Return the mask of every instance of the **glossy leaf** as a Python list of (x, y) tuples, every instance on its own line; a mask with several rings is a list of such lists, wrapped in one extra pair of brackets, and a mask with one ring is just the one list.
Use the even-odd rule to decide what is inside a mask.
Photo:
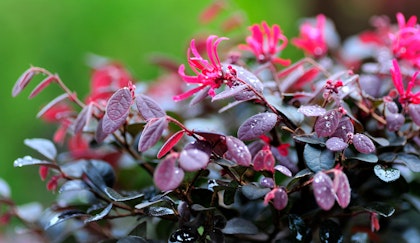
[(320, 240), (323, 243), (340, 243), (344, 242), (344, 237), (340, 227), (337, 223), (331, 220), (327, 220), (323, 222), (322, 222), (320, 226), (319, 234)]
[(348, 147), (348, 144), (341, 139), (342, 138), (336, 137), (330, 137), (326, 142), (326, 147), (330, 150), (335, 152), (336, 151), (341, 151)]
[(395, 162), (399, 162), (405, 164), (411, 171), (416, 172), (420, 172), (420, 160), (419, 155), (414, 154), (402, 153), (398, 153), (398, 155), (396, 159), (395, 158)]
[(125, 122), (129, 113), (132, 100), (131, 91), (127, 88), (121, 88), (114, 93), (108, 100), (106, 108), (106, 112), (103, 118), (102, 123), (102, 129), (105, 134), (110, 134), (114, 132), (120, 128)]
[(25, 139), (24, 142), (25, 145), (35, 150), (47, 158), (54, 161), (57, 155), (57, 151), (55, 147), (54, 143), (47, 139), (39, 138), (34, 138), (32, 139)]
[(321, 116), (325, 114), (326, 112), (325, 108), (322, 107), (318, 105), (302, 105), (298, 110), (298, 112), (300, 112), (306, 116)]
[(283, 174), (289, 177), (292, 177), (292, 172), (286, 167), (282, 165), (277, 165), (273, 168), (277, 171), (278, 171)]
[(109, 214), (113, 206), (113, 204), (111, 203), (106, 207), (102, 210), (102, 211), (95, 215), (84, 220), (85, 225), (87, 223), (88, 223), (100, 220), (101, 219), (102, 219)]
[(153, 119), (149, 120), (149, 121), (146, 125), (141, 135), (138, 146), (138, 151), (143, 152), (147, 150), (153, 146), (158, 142), (162, 135), (165, 129), (167, 128), (168, 124), (166, 120), (166, 117), (160, 117), (162, 118)]
[(177, 156), (174, 154), (169, 154), (164, 160), (160, 161), (158, 165), (155, 170), (153, 178), (156, 186), (162, 191), (167, 191), (172, 190), (178, 187), (181, 183), (184, 178), (184, 171), (176, 165)]
[(409, 104), (408, 107), (408, 112), (413, 122), (418, 126), (420, 126), (420, 104)]
[(395, 208), (389, 204), (381, 202), (374, 202), (364, 206), (364, 209), (378, 214), (384, 217), (389, 217), (393, 215), (395, 211)]
[(225, 227), (221, 231), (225, 234), (247, 234), (245, 235), (252, 234), (257, 234), (258, 232), (258, 228), (251, 222), (242, 218), (233, 218), (229, 220), (228, 220)]
[(58, 166), (48, 161), (36, 159), (31, 157), (32, 156), (24, 156), (23, 158), (19, 158), (14, 161), (14, 167), (21, 167), (31, 165), (36, 165), (45, 166), (53, 168), (58, 168)]
[(232, 87), (215, 95), (216, 96), (212, 97), (212, 101), (216, 101), (219, 100), (224, 99), (235, 96), (236, 95), (239, 93), (244, 91), (247, 87), (246, 85), (242, 84), (241, 85), (235, 86)]
[(334, 154), (333, 152), (327, 149), (316, 147), (309, 144), (306, 144), (304, 148), (304, 156), (305, 162), (309, 169), (310, 169), (315, 172), (319, 172), (318, 171), (331, 169), (334, 165), (335, 161)]
[(374, 170), (375, 175), (382, 180), (386, 182), (391, 182), (397, 180), (400, 176), (400, 171), (397, 169), (390, 167), (385, 167), (381, 165), (375, 165)]
[(37, 72), (34, 72), (32, 67), (27, 70), (19, 77), (14, 86), (12, 90), (12, 96), (15, 97), (27, 86), (32, 79), (36, 73)]
[(169, 152), (179, 141), (183, 136), (185, 132), (184, 130), (180, 130), (172, 135), (163, 145), (159, 151), (157, 155), (157, 158), (161, 158)]
[(206, 167), (208, 163), (210, 158), (208, 154), (198, 149), (185, 149), (180, 153), (179, 162), (179, 166), (186, 171), (196, 171), (202, 169)]
[(139, 236), (130, 235), (126, 236), (122, 238), (118, 239), (119, 240), (115, 242), (118, 243), (149, 243), (150, 241), (140, 236)]
[(239, 127), (238, 132), (238, 138), (242, 140), (251, 140), (259, 138), (259, 137), (272, 129), (273, 129), (277, 122), (277, 115), (273, 113), (267, 112), (263, 112), (265, 113), (260, 113), (249, 118)]
[(331, 209), (334, 205), (335, 201), (335, 193), (333, 189), (333, 182), (330, 177), (326, 174), (324, 172), (320, 171), (320, 172), (316, 173), (313, 179), (313, 183), (312, 183), (314, 194), (316, 201), (320, 208), (321, 208), (326, 211)]
[(145, 120), (149, 120), (153, 118), (158, 118), (166, 116), (166, 112), (159, 106), (157, 102), (148, 96), (142, 94), (138, 94), (135, 100), (137, 108), (141, 115)]
[[(257, 77), (255, 74), (248, 70), (240, 66), (235, 65), (231, 64), (227, 65), (228, 64), (222, 64), (222, 68), (225, 72), (229, 72), (229, 66), (233, 68), (236, 72), (236, 77), (240, 80), (244, 82), (248, 85), (252, 87), (257, 93), (262, 93), (264, 87), (262, 83)], [(257, 98), (256, 94), (251, 90), (251, 89), (247, 88), (242, 91), (243, 92), (238, 93), (234, 96), (236, 100), (249, 100)]]
[(370, 138), (363, 134), (358, 133), (354, 135), (353, 140), (353, 144), (354, 146), (359, 152), (367, 154), (372, 153), (376, 150), (375, 146)]
[(267, 171), (274, 172), (275, 159), (273, 155), (269, 149), (262, 149), (255, 155), (252, 162), (253, 164), (254, 169), (257, 171)]
[(152, 207), (148, 207), (146, 211), (145, 209), (147, 215), (155, 217), (159, 217), (168, 215), (172, 215), (175, 214), (174, 210), (170, 208), (158, 206), (150, 206)]
[(104, 190), (105, 194), (112, 200), (118, 202), (122, 202), (129, 201), (137, 199), (144, 197), (144, 194), (140, 193), (134, 193), (133, 195), (125, 196), (122, 195), (111, 188), (110, 187), (106, 187)]
[(254, 184), (249, 184), (242, 186), (241, 189), (240, 189), (243, 195), (250, 200), (255, 200), (263, 197), (268, 193), (270, 192), (270, 188), (263, 188), (259, 187)]
[(347, 136), (349, 133), (352, 134), (354, 133), (354, 128), (353, 124), (349, 118), (347, 117), (343, 117), (340, 121), (336, 129), (332, 135), (330, 136), (334, 137), (338, 137), (342, 139), (343, 141), (347, 141), (348, 140), (348, 136)]
[(86, 126), (88, 125), (90, 120), (92, 116), (93, 103), (90, 103), (87, 105), (81, 110), (73, 124), (74, 124), (74, 133), (81, 133), (85, 127)]
[(293, 214), (289, 214), (289, 227), (291, 234), (293, 238), (296, 242), (310, 242), (307, 240), (311, 239), (311, 231), (310, 227), (307, 227), (303, 219), (297, 215)]
[(168, 243), (190, 243), (197, 242), (199, 235), (197, 231), (189, 227), (185, 227), (185, 228), (178, 229), (174, 232), (171, 235), (168, 240)]
[(288, 201), (288, 197), (287, 193), (282, 186), (277, 188), (275, 188), (265, 195), (264, 202), (266, 203), (269, 201), (271, 201), (273, 206), (276, 210), (282, 210), (287, 207)]
[[(399, 109), (397, 104), (395, 102), (391, 101), (389, 102), (385, 102), (386, 111), (390, 113), (398, 113)], [(409, 106), (410, 108), (411, 103)]]
[(227, 136), (226, 139), (227, 150), (224, 156), (225, 156), (226, 159), (231, 160), (242, 166), (249, 166), (251, 163), (251, 155), (248, 149), (248, 148), (241, 140), (231, 136)]
[(399, 131), (404, 124), (405, 122), (405, 118), (402, 114), (398, 113), (392, 113), (386, 115), (386, 126), (389, 131)]
[(82, 212), (84, 211), (76, 210), (66, 210), (64, 211), (59, 213), (53, 216), (44, 226), (44, 230), (46, 230), (52, 227), (53, 226), (70, 219), (80, 217), (86, 216), (86, 213)]
[(327, 111), (324, 115), (318, 117), (318, 118), (314, 126), (315, 131), (319, 137), (326, 137), (330, 136), (334, 133), (338, 126), (341, 117), (341, 113), (336, 110), (329, 110), (331, 111)]
[(34, 97), (40, 93), (43, 90), (47, 87), (53, 82), (57, 80), (59, 78), (55, 75), (52, 75), (47, 77), (38, 84), (33, 90), (29, 96), (30, 99)]
[(344, 173), (340, 170), (336, 170), (334, 174), (333, 187), (334, 190), (336, 195), (336, 200), (339, 205), (341, 208), (345, 208), (349, 205), (351, 197), (351, 191), (348, 179), (345, 173)]

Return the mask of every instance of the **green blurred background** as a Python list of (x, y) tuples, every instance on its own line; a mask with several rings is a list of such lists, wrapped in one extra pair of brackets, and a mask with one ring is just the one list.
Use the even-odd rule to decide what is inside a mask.
[[(17, 158), (29, 154), (36, 156), (34, 152), (23, 145), (24, 138), (51, 138), (55, 128), (35, 118), (40, 107), (61, 93), (54, 87), (50, 87), (33, 100), (28, 100), (29, 89), (13, 100), (10, 94), (15, 81), (30, 65), (43, 67), (59, 74), (71, 89), (76, 91), (83, 98), (88, 92), (90, 70), (86, 63), (86, 54), (96, 54), (118, 60), (127, 66), (137, 80), (153, 80), (160, 72), (148, 62), (152, 54), (163, 53), (181, 62), (185, 62), (186, 47), (192, 37), (199, 33), (220, 34), (220, 20), (204, 25), (198, 21), (199, 14), (212, 1), (196, 0), (155, 0), (151, 1), (131, 0), (118, 1), (114, 0), (0, 0), (0, 9), (0, 106), (1, 110), (0, 129), (0, 177), (6, 180), (11, 185), (13, 198), (19, 203), (34, 201), (40, 201), (46, 204), (54, 198), (45, 188), (45, 183), (40, 181), (37, 168), (13, 168), (13, 161)], [(224, 15), (239, 13), (244, 17), (244, 25), (240, 31), (244, 36), (248, 34), (247, 26), (265, 20), (270, 24), (278, 23), (289, 38), (298, 34), (298, 20), (303, 17), (312, 16), (319, 12), (326, 12), (332, 19), (340, 21), (339, 30), (342, 35), (354, 34), (368, 26), (368, 17), (373, 13), (385, 13), (392, 14), (399, 9), (382, 8), (384, 1), (345, 1), (345, 5), (336, 3), (344, 1), (267, 0), (263, 1), (241, 0), (227, 0)], [(296, 49), (289, 45), (284, 56), (296, 54)], [(37, 84), (31, 84), (28, 89), (33, 88)], [(407, 7), (407, 11), (414, 8)]]

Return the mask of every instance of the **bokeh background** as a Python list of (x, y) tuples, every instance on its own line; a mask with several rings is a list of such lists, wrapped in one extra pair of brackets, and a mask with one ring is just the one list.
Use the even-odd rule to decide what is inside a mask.
[[(23, 145), (23, 139), (36, 137), (50, 138), (56, 128), (35, 118), (40, 107), (60, 94), (58, 88), (50, 87), (33, 100), (28, 100), (29, 90), (15, 98), (10, 97), (14, 83), (21, 73), (31, 65), (43, 67), (58, 74), (81, 97), (88, 93), (90, 69), (86, 62), (87, 55), (94, 54), (111, 58), (124, 63), (137, 80), (152, 81), (159, 73), (158, 68), (150, 63), (150, 58), (157, 53), (162, 53), (180, 62), (185, 62), (186, 48), (191, 38), (199, 34), (220, 34), (223, 20), (234, 14), (241, 16), (244, 25), (235, 33), (244, 36), (248, 34), (247, 26), (265, 20), (270, 24), (278, 23), (288, 37), (296, 36), (298, 32), (298, 20), (304, 17), (314, 16), (318, 13), (324, 13), (336, 22), (337, 28), (342, 37), (349, 36), (369, 27), (369, 18), (374, 14), (388, 14), (394, 22), (396, 11), (402, 11), (406, 16), (420, 12), (420, 5), (418, 1), (354, 0), (343, 1), (327, 0), (267, 0), (263, 1), (241, 0), (226, 0), (221, 20), (204, 24), (198, 20), (198, 15), (213, 1), (171, 0), (155, 0), (151, 1), (131, 0), (118, 1), (104, 0), (0, 0), (0, 7), (0, 177), (6, 180), (12, 188), (12, 194), (17, 203), (40, 201), (47, 205), (55, 196), (45, 190), (45, 183), (39, 180), (37, 168), (13, 168), (13, 160), (28, 154), (36, 156), (35, 152)], [(283, 56), (289, 56), (293, 59), (299, 58), (299, 52), (289, 44)], [(35, 82), (29, 88), (36, 86)]]

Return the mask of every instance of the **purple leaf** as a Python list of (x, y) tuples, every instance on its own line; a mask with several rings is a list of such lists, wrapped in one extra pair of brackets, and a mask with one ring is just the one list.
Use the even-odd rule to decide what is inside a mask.
[(41, 154), (47, 158), (51, 160), (55, 160), (56, 154), (57, 156), (57, 151), (55, 147), (54, 143), (49, 140), (40, 138), (34, 138), (32, 139), (26, 139), (24, 140), (24, 144), (33, 149), (37, 151)]
[(34, 76), (37, 73), (35, 72), (34, 72), (32, 67), (27, 70), (19, 77), (14, 86), (12, 90), (12, 96), (14, 97), (18, 95), (28, 84)]
[(282, 165), (277, 165), (273, 168), (276, 170), (289, 177), (292, 177), (292, 172), (286, 167)]
[(105, 134), (111, 134), (121, 127), (120, 126), (124, 124), (126, 120), (129, 113), (132, 100), (131, 91), (127, 88), (121, 88), (114, 93), (110, 98), (107, 103), (105, 116), (103, 118), (102, 129)]
[(324, 210), (329, 210), (333, 207), (335, 200), (335, 194), (333, 190), (333, 183), (331, 179), (328, 175), (321, 171), (317, 173), (316, 173), (314, 177), (313, 178), (313, 189), (315, 198), (318, 205)]
[(158, 118), (166, 116), (166, 112), (158, 105), (156, 101), (149, 97), (145, 95), (141, 94), (139, 94), (136, 98), (135, 102), (138, 110), (144, 119), (147, 120), (154, 118)]
[(347, 136), (349, 133), (353, 134), (354, 132), (354, 128), (353, 124), (350, 119), (351, 118), (345, 117), (343, 117), (340, 121), (335, 131), (331, 136), (334, 137), (338, 137), (342, 139), (343, 141), (347, 141), (348, 140)]
[(248, 149), (248, 148), (241, 140), (231, 136), (227, 136), (226, 139), (227, 150), (224, 156), (225, 156), (226, 159), (231, 160), (242, 166), (249, 166), (251, 163), (251, 155)]
[(184, 130), (180, 130), (171, 136), (164, 144), (159, 151), (157, 155), (157, 158), (161, 158), (162, 157), (170, 151), (179, 141), (183, 136), (185, 132)]
[(197, 171), (206, 167), (208, 163), (210, 158), (208, 154), (198, 149), (185, 149), (180, 153), (179, 162), (180, 167), (186, 171)]
[(39, 118), (40, 117), (52, 107), (58, 103), (64, 100), (70, 96), (66, 93), (63, 94), (55, 98), (42, 108), (37, 114), (37, 118)]
[(273, 155), (269, 149), (261, 149), (254, 157), (253, 162), (253, 166), (256, 171), (267, 171), (274, 172), (275, 159)]
[(103, 142), (105, 139), (109, 134), (104, 133), (102, 128), (103, 120), (102, 118), (101, 120), (99, 120), (96, 131), (95, 136), (95, 140), (99, 143)]
[(333, 186), (336, 195), (336, 199), (338, 203), (341, 208), (345, 208), (349, 205), (351, 197), (351, 191), (348, 179), (345, 173), (344, 173), (340, 170), (336, 170), (334, 175)]
[(37, 95), (48, 86), (53, 82), (59, 79), (58, 78), (56, 75), (52, 75), (47, 77), (36, 86), (29, 96), (30, 99), (36, 96)]
[(297, 110), (302, 113), (306, 116), (321, 116), (325, 114), (326, 112), (326, 110), (322, 107), (318, 105), (309, 105), (307, 106), (303, 105)]
[[(264, 87), (262, 83), (257, 77), (255, 74), (242, 67), (236, 65), (228, 64), (230, 65), (223, 64), (222, 67), (223, 71), (227, 73), (230, 72), (229, 67), (229, 66), (233, 68), (236, 72), (236, 76), (238, 80), (240, 80), (248, 85), (253, 88), (256, 92), (261, 93), (262, 93)], [(233, 96), (237, 100), (249, 100), (257, 98), (256, 94), (249, 88), (247, 88)], [(244, 84), (240, 82), (239, 82), (237, 83)]]
[(242, 85), (234, 86), (230, 88), (229, 89), (219, 93), (212, 98), (212, 101), (215, 101), (228, 98), (236, 95), (240, 92), (244, 92), (242, 91), (245, 90), (247, 86), (243, 84)]
[(193, 98), (191, 100), (189, 104), (191, 106), (192, 106), (199, 103), (204, 100), (204, 99), (208, 97), (208, 91), (209, 91), (211, 87), (209, 86), (204, 88), (195, 94)]
[(408, 107), (408, 112), (413, 121), (416, 125), (420, 126), (420, 104), (409, 104)]
[(330, 136), (334, 133), (338, 126), (340, 118), (341, 118), (341, 113), (336, 110), (329, 110), (331, 111), (327, 111), (324, 115), (318, 117), (314, 127), (315, 127), (315, 131), (319, 137), (325, 137)]
[(93, 103), (90, 103), (84, 107), (78, 115), (75, 121), (74, 122), (74, 133), (77, 133), (75, 134), (82, 132), (84, 128), (89, 122), (92, 115), (92, 111)]
[(362, 153), (369, 154), (367, 153), (371, 153), (375, 151), (375, 147), (371, 139), (369, 138), (365, 135), (357, 133), (357, 134), (354, 135), (353, 140), (353, 144), (356, 149), (357, 150)]
[(263, 177), (265, 178), (261, 179), (260, 184), (262, 187), (267, 188), (273, 188), (275, 187), (275, 183), (273, 179), (269, 177)]
[(398, 109), (399, 111), (397, 104), (395, 102), (391, 101), (392, 102), (386, 102), (385, 105), (387, 111), (391, 113), (398, 113)]
[(399, 131), (402, 126), (403, 126), (405, 121), (405, 117), (402, 114), (398, 113), (388, 113), (386, 116), (386, 126), (389, 131)]
[(348, 147), (348, 144), (341, 139), (342, 138), (337, 137), (330, 137), (326, 142), (326, 146), (329, 150), (334, 151), (341, 151)]
[(288, 197), (287, 193), (282, 186), (278, 188), (275, 188), (271, 191), (265, 196), (264, 201), (266, 204), (268, 201), (272, 201), (272, 204), (275, 209), (280, 210), (284, 209), (287, 206), (288, 202)]
[(184, 177), (184, 171), (176, 166), (176, 162), (177, 156), (176, 154), (171, 154), (159, 163), (155, 170), (153, 178), (154, 178), (154, 182), (157, 187), (162, 191), (167, 191), (172, 190), (178, 187), (181, 183)]
[(167, 128), (168, 124), (167, 125), (166, 117), (160, 117), (162, 118), (153, 119), (149, 120), (149, 121), (146, 125), (141, 135), (138, 146), (138, 151), (143, 152), (147, 150), (156, 144), (161, 137), (165, 129)]
[(263, 112), (265, 113), (260, 113), (249, 118), (239, 127), (238, 132), (238, 138), (242, 140), (252, 140), (258, 138), (262, 135), (274, 128), (277, 122), (277, 115), (273, 113), (267, 112)]

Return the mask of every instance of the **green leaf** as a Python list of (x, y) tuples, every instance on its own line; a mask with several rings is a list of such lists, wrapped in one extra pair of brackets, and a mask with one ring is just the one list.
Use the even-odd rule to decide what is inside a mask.
[(313, 146), (309, 144), (306, 144), (304, 148), (304, 156), (305, 162), (309, 169), (310, 169), (315, 172), (326, 170), (333, 168), (335, 162), (334, 153), (327, 149), (326, 148), (322, 149), (318, 147)]

